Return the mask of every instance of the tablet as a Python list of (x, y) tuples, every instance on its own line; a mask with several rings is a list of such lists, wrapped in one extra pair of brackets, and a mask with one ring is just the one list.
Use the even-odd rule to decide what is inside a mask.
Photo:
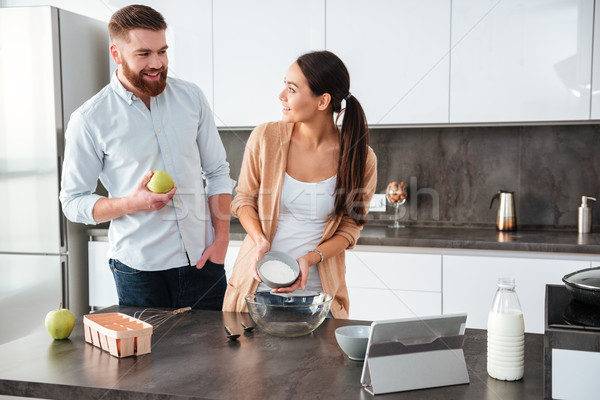
[[(400, 319), (376, 321), (372, 322), (361, 378), (361, 384), (364, 386), (371, 386), (371, 380), (368, 363), (371, 350), (378, 345), (396, 342), (400, 342), (405, 345), (424, 344), (430, 343), (440, 337), (450, 337), (464, 334), (466, 324), (467, 314), (462, 313), (458, 314), (453, 314), (432, 316)], [(462, 341), (460, 345), (462, 348)]]

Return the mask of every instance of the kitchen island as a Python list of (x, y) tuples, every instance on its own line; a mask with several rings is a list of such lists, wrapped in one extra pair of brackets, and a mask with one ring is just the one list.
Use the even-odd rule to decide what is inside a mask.
[[(489, 377), (486, 371), (486, 331), (467, 329), (464, 348), (470, 384), (372, 396), (361, 387), (360, 380), (363, 362), (349, 360), (337, 345), (334, 332), (337, 327), (352, 324), (370, 325), (365, 321), (327, 319), (313, 334), (297, 338), (282, 338), (269, 335), (259, 329), (243, 334), (240, 323), (251, 323), (249, 315), (244, 313), (225, 313), (213, 311), (191, 311), (171, 318), (153, 331), (151, 354), (119, 359), (85, 342), (82, 320), (78, 319), (69, 340), (53, 341), (40, 323), (40, 329), (33, 334), (0, 346), (0, 395), (63, 399), (349, 399), (539, 399), (543, 397), (543, 335), (525, 334), (525, 377), (517, 382), (498, 381)], [(238, 341), (230, 342), (225, 338), (224, 324), (242, 334)], [(113, 306), (100, 312), (121, 312), (131, 315), (139, 308)]]

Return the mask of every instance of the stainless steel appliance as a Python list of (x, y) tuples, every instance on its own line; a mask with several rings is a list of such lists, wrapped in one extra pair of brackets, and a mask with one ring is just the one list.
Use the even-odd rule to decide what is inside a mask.
[(544, 334), (544, 398), (571, 399), (597, 399), (600, 391), (600, 382), (597, 378), (600, 367), (600, 307), (579, 302), (564, 285), (546, 285), (545, 329)]
[(496, 225), (498, 231), (515, 231), (517, 226), (516, 219), (516, 215), (514, 199), (514, 192), (510, 192), (501, 190), (493, 196), (490, 205), (490, 209), (495, 199), (499, 199), (500, 204), (498, 210)]
[(44, 323), (44, 315), (62, 302), (78, 316), (88, 311), (87, 286), (87, 240), (85, 226), (67, 223), (61, 211), (58, 198), (64, 139), (63, 133), (72, 111), (109, 82), (108, 37), (106, 23), (55, 8), (45, 7), (28, 7), (0, 8), (0, 224), (0, 329), (0, 344), (27, 334)]

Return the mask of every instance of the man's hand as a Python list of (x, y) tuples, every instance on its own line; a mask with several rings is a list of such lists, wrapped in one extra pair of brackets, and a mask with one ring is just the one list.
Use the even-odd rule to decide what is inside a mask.
[(153, 174), (153, 171), (149, 171), (141, 180), (127, 198), (131, 208), (134, 212), (141, 211), (156, 211), (161, 209), (167, 205), (172, 199), (177, 189), (175, 186), (168, 193), (154, 193), (148, 190), (146, 186)]
[(220, 242), (215, 240), (212, 244), (205, 249), (200, 259), (196, 265), (196, 269), (202, 269), (208, 260), (216, 264), (224, 264), (226, 254), (228, 246), (228, 242)]
[(117, 198), (108, 198), (104, 197), (98, 200), (95, 205), (93, 211), (94, 220), (99, 223), (109, 221), (123, 216), (129, 214), (141, 211), (155, 211), (161, 209), (172, 200), (177, 188), (175, 187), (169, 192), (162, 194), (154, 193), (147, 189), (146, 185), (152, 176), (154, 171), (149, 171), (134, 188), (132, 192), (127, 197)]

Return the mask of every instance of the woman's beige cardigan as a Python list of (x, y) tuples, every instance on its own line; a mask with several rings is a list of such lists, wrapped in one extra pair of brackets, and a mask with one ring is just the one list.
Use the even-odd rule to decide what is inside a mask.
[[(237, 216), (241, 206), (250, 206), (256, 209), (260, 220), (260, 224), (267, 239), (272, 242), (276, 232), (280, 195), (287, 164), (287, 158), (293, 124), (279, 121), (265, 124), (256, 127), (248, 139), (235, 197), (231, 206), (232, 215)], [(244, 240), (235, 263), (233, 272), (228, 284), (224, 300), (223, 311), (247, 312), (244, 298), (247, 294), (255, 292), (259, 282), (255, 280), (251, 266), (256, 247), (248, 234)], [(324, 292), (333, 294), (334, 299), (330, 308), (334, 318), (348, 318), (349, 300), (345, 277), (345, 252), (343, 251), (336, 256), (329, 258), (318, 264), (318, 269)], [(349, 243), (348, 249), (353, 248), (360, 233), (361, 228), (346, 214), (336, 217), (328, 222), (319, 244), (336, 235), (346, 238)], [(376, 156), (369, 147), (365, 177), (365, 187), (367, 207), (375, 190), (376, 182)]]

